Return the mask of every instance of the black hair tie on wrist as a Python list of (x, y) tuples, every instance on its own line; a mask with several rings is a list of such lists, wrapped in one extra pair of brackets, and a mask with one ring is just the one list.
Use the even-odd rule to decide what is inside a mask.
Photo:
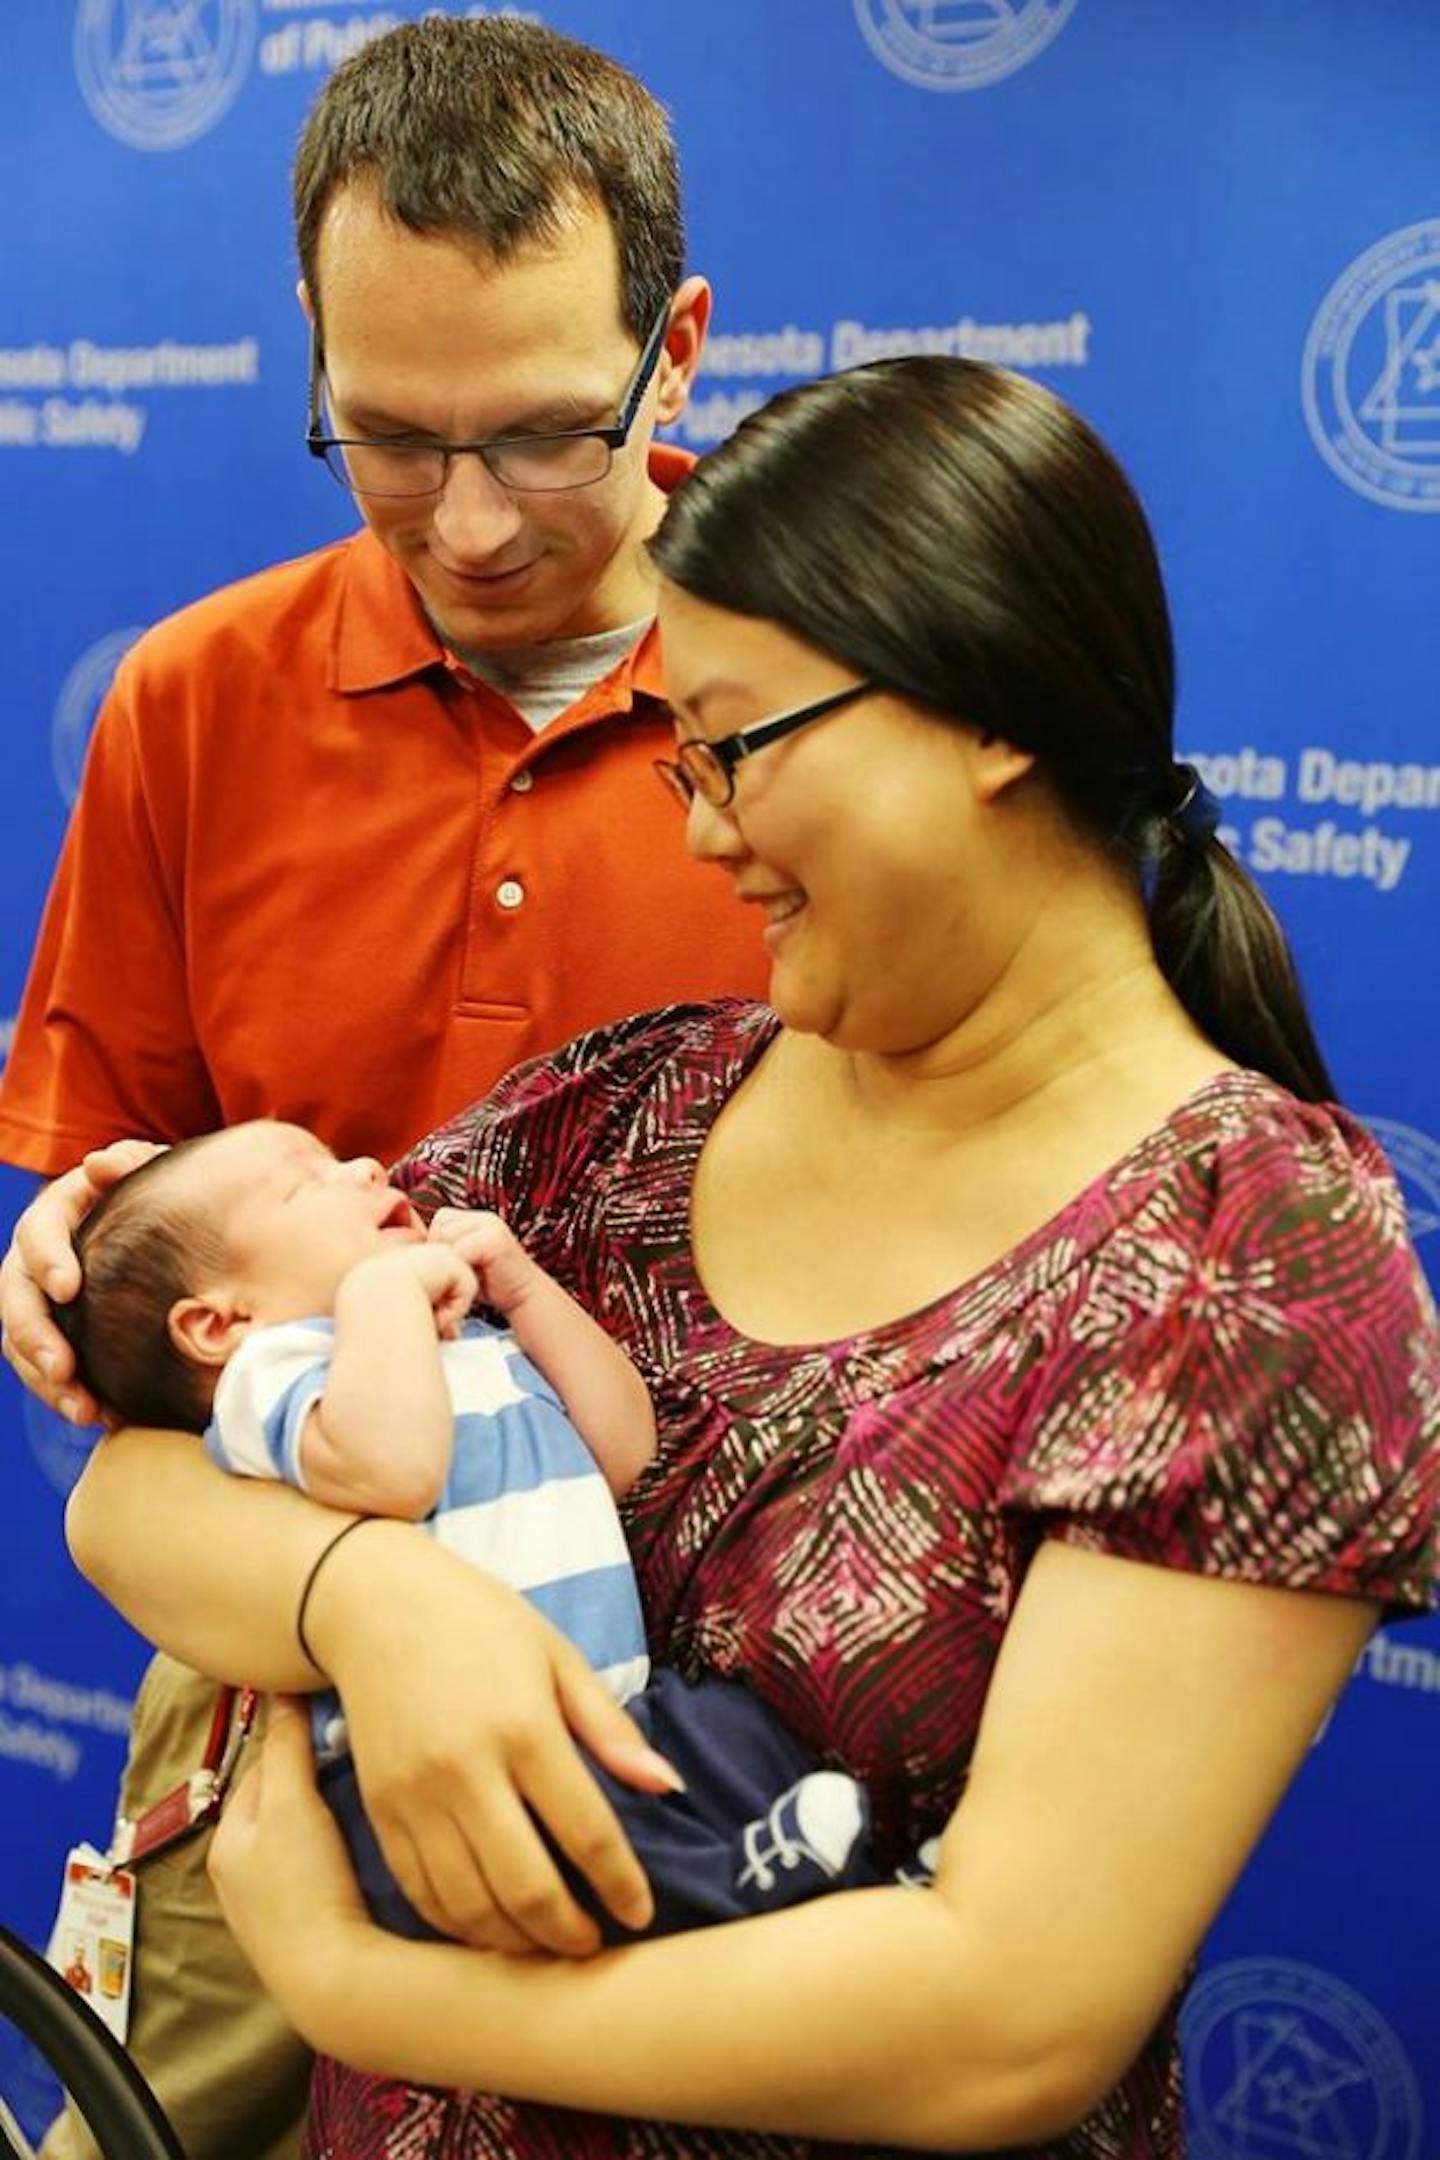
[(325, 1674), (326, 1669), (314, 1655), (307, 1638), (305, 1628), (308, 1606), (319, 1576), (325, 1564), (341, 1543), (355, 1530), (375, 1518), (361, 1515), (347, 1522), (322, 1548), (311, 1565), (301, 1591), (296, 1614), (295, 1631), (298, 1644), (304, 1656), (315, 1670)]
[(1166, 820), (1184, 847), (1202, 850), (1215, 835), (1221, 819), (1221, 804), (1205, 784), (1198, 770), (1188, 763), (1176, 763), (1174, 771), (1181, 790), (1178, 800), (1166, 815)]

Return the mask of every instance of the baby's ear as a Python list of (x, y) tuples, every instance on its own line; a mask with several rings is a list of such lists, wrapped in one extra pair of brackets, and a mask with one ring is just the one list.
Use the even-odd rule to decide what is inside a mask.
[(204, 1297), (193, 1296), (180, 1299), (172, 1306), (167, 1317), (167, 1327), (172, 1344), (189, 1362), (208, 1367), (221, 1368), (227, 1363), (252, 1324), (250, 1316), (220, 1292)]

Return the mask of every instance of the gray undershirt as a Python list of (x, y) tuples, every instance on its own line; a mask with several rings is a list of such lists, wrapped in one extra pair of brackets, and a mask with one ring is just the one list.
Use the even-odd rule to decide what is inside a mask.
[(608, 631), (580, 638), (552, 641), (498, 651), (477, 652), (457, 647), (451, 648), (466, 667), (507, 699), (537, 735), (576, 703), (593, 685), (614, 669), (642, 638), (653, 618), (646, 617)]

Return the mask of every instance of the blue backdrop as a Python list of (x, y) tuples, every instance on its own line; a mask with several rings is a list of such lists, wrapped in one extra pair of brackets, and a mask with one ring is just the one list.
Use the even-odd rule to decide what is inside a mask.
[[(680, 440), (702, 449), (783, 382), (882, 353), (929, 346), (1030, 368), (1089, 415), (1125, 459), (1154, 517), (1173, 595), (1183, 675), (1182, 742), (1225, 801), (1232, 845), (1264, 880), (1290, 928), (1343, 1092), (1391, 1148), (1431, 1270), (1440, 1254), (1440, 1099), (1433, 949), (1439, 880), (1440, 194), (1434, 153), (1440, 9), (1405, 0), (551, 0), (526, 12), (633, 64), (672, 109), (685, 157), (694, 262), (717, 286), (716, 339)], [(352, 0), (47, 0), (0, 11), (0, 78), (10, 87), (0, 175), (11, 235), (0, 315), (0, 442), (10, 634), (0, 861), (0, 1057), (95, 708), (121, 651), (140, 628), (213, 585), (337, 535), (348, 506), (302, 451), (305, 351), (287, 212), (287, 163), (303, 111), (327, 71), (366, 38), (424, 10)], [(1434, 1624), (1378, 1637), (1211, 1941), (1186, 2023), (1195, 2160), (1424, 2160), (1440, 2152), (1440, 1895), (1431, 1861), (1440, 1692), (1440, 1631)], [(43, 1936), (66, 1844), (104, 1835), (141, 1648), (76, 1579), (62, 1551), (62, 1499), (81, 1459), (73, 1436), (22, 1400), (8, 1374), (1, 1386), (0, 1913)], [(4, 2088), (23, 2112), (40, 2112), (32, 2063), (9, 2043)], [(0, 1171), (0, 1211), (14, 1215), (25, 1181)]]

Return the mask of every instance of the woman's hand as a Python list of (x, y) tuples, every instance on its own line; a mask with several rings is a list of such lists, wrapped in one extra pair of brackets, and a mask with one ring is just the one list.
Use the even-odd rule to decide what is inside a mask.
[(28, 1390), (74, 1424), (99, 1423), (103, 1410), (89, 1392), (74, 1381), (74, 1354), (51, 1318), (46, 1296), (62, 1304), (74, 1298), (80, 1284), (80, 1270), (73, 1248), (74, 1235), (82, 1219), (106, 1190), (162, 1150), (156, 1143), (126, 1139), (86, 1155), (81, 1164), (46, 1187), (20, 1216), (0, 1269), (0, 1321), (5, 1357)]
[(208, 1865), (228, 1926), (271, 1993), (302, 2030), (308, 2028), (308, 1997), (323, 2001), (335, 1977), (342, 1975), (360, 1935), (372, 1929), (341, 1835), (316, 1789), (307, 1718), (302, 1708), (288, 1697), (273, 1697), (260, 1760), (231, 1794), (211, 1843)]
[(341, 1690), (362, 1798), (388, 1863), (411, 1904), (438, 1930), (481, 1948), (585, 1956), (600, 1947), (599, 1929), (572, 1896), (536, 1825), (539, 1820), (622, 1925), (642, 1927), (654, 1911), (649, 1885), (608, 1802), (577, 1749), (580, 1742), (615, 1776), (645, 1791), (674, 1790), (676, 1774), (648, 1745), (571, 1644), (517, 1594), (404, 1525), (375, 1521), (337, 1547), (318, 1578), (307, 1609), (307, 1632), (317, 1658)]

